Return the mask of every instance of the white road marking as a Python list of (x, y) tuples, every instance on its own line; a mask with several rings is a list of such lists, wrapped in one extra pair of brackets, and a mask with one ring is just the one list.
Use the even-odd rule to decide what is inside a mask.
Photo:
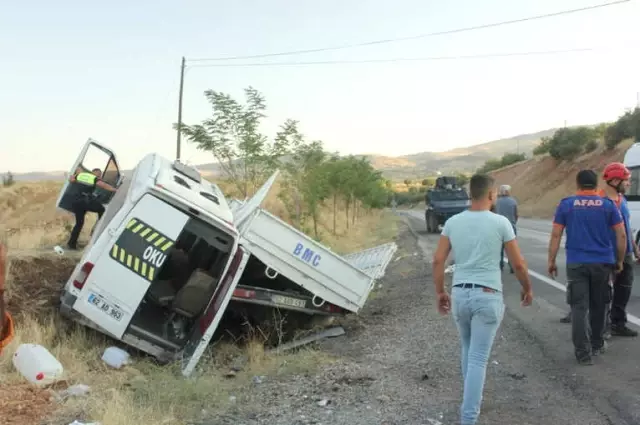
[[(529, 275), (533, 276), (539, 280), (548, 284), (561, 291), (566, 292), (566, 285), (552, 279), (551, 278), (536, 272), (532, 270), (529, 270)], [(637, 317), (628, 313), (627, 314), (627, 321), (637, 326), (640, 326), (640, 318)]]
[[(544, 275), (529, 269), (529, 274), (539, 280), (561, 291), (566, 292), (566, 284), (559, 282), (548, 277)], [(523, 227), (522, 228), (518, 227), (518, 230), (522, 229), (526, 232), (530, 232), (538, 234), (542, 236), (543, 235), (548, 238), (550, 233), (542, 231)], [(627, 318), (628, 322), (640, 327), (640, 318), (637, 317), (627, 312)], [(505, 264), (508, 264), (508, 259), (504, 258)], [(563, 233), (563, 239), (561, 242), (565, 242), (565, 236)], [(417, 215), (411, 214), (415, 217)]]

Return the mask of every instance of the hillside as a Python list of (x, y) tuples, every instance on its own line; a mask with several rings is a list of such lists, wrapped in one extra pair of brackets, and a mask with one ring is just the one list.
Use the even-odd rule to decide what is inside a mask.
[[(394, 157), (371, 154), (364, 154), (360, 156), (367, 157), (376, 169), (382, 171), (385, 177), (394, 180), (402, 180), (406, 178), (422, 178), (426, 175), (433, 175), (439, 171), (444, 173), (457, 172), (472, 172), (482, 166), (486, 160), (502, 156), (504, 153), (520, 151), (529, 155), (542, 137), (553, 135), (556, 129), (550, 129), (534, 133), (521, 135), (442, 152), (423, 152), (409, 155)], [(65, 178), (66, 169), (58, 171), (21, 173), (14, 176), (17, 181), (41, 181), (48, 180), (59, 181)], [(218, 163), (205, 163), (197, 166), (203, 172), (215, 176), (221, 173)]]
[(388, 157), (372, 155), (367, 156), (375, 168), (383, 172), (385, 177), (395, 180), (401, 180), (407, 178), (420, 178), (440, 172), (444, 173), (473, 172), (483, 165), (486, 160), (499, 157), (508, 152), (521, 152), (530, 155), (535, 147), (539, 144), (542, 137), (550, 137), (558, 129), (550, 129), (530, 134), (524, 134), (508, 138), (441, 152), (425, 152), (397, 157)]
[(620, 144), (613, 151), (607, 151), (600, 147), (596, 151), (582, 156), (571, 162), (564, 161), (559, 163), (549, 156), (541, 156), (517, 163), (491, 173), (496, 179), (497, 184), (508, 184), (512, 186), (512, 195), (518, 199), (520, 205), (520, 212), (522, 216), (544, 218), (551, 217), (559, 200), (575, 191), (575, 176), (580, 169), (589, 168), (601, 172), (606, 164), (613, 161), (623, 161), (625, 151), (632, 144), (631, 140)]

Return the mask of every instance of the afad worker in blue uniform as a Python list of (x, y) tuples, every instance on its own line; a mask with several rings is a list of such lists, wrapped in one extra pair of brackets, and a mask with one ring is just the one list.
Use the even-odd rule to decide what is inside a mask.
[[(548, 272), (554, 279), (557, 275), (556, 259), (563, 233), (566, 229), (566, 245), (567, 301), (571, 308), (572, 324), (572, 337), (575, 355), (579, 364), (586, 365), (592, 364), (592, 355), (600, 355), (605, 349), (604, 335), (608, 305), (611, 301), (610, 280), (613, 272), (619, 273), (622, 269), (626, 251), (626, 234), (622, 217), (620, 211), (610, 199), (601, 197), (596, 190), (598, 181), (597, 174), (592, 170), (581, 170), (577, 175), (577, 193), (561, 200), (555, 212), (553, 228), (549, 244), (548, 261)], [(612, 228), (615, 234), (615, 245), (611, 236)]]
[[(640, 259), (640, 251), (631, 234), (630, 221), (630, 213), (625, 195), (631, 174), (624, 164), (616, 161), (607, 165), (603, 172), (603, 179), (606, 186), (598, 192), (600, 196), (607, 197), (613, 201), (621, 212), (624, 221), (627, 238), (627, 246), (622, 271), (614, 276), (613, 283), (613, 294), (607, 328), (605, 332), (605, 340), (612, 335), (626, 337), (638, 337), (638, 331), (628, 328), (627, 323), (626, 307), (630, 297), (634, 278), (633, 267), (633, 255), (635, 254), (636, 259)], [(571, 313), (560, 321), (564, 323), (571, 323)]]
[(95, 192), (96, 186), (111, 192), (116, 192), (115, 188), (101, 180), (102, 174), (101, 169), (93, 169), (92, 172), (85, 172), (81, 171), (77, 172), (69, 178), (70, 184), (77, 185), (78, 189), (77, 196), (72, 205), (72, 210), (75, 216), (75, 224), (72, 230), (67, 244), (69, 249), (77, 250), (77, 240), (84, 225), (85, 217), (87, 212), (93, 212), (98, 214), (98, 219), (100, 219), (105, 211), (104, 207), (95, 196)]

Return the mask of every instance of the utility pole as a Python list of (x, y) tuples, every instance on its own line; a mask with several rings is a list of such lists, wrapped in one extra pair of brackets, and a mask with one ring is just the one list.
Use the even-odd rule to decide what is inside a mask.
[(183, 97), (184, 75), (186, 65), (186, 61), (184, 55), (181, 60), (180, 77), (179, 97), (178, 104), (178, 111), (177, 134), (176, 157), (176, 161), (180, 161), (181, 155), (181, 140), (182, 118), (182, 105)]

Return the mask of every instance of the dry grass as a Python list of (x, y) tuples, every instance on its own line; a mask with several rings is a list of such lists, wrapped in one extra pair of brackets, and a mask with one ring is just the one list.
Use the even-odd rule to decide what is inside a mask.
[[(21, 409), (23, 416), (13, 416), (22, 425), (38, 425), (46, 418), (52, 424), (69, 423), (76, 419), (89, 422), (98, 420), (102, 425), (177, 424), (198, 423), (248, 406), (242, 400), (249, 397), (253, 376), (265, 376), (269, 379), (281, 376), (312, 373), (316, 368), (333, 360), (326, 353), (306, 348), (295, 353), (277, 355), (265, 353), (262, 339), (254, 335), (242, 347), (221, 341), (213, 344), (201, 361), (196, 376), (188, 380), (181, 377), (178, 365), (160, 367), (146, 357), (136, 356), (133, 364), (117, 371), (109, 369), (100, 359), (103, 350), (114, 342), (102, 335), (62, 319), (56, 313), (58, 292), (73, 269), (77, 257), (60, 257), (51, 253), (51, 246), (65, 242), (72, 219), (55, 211), (54, 204), (61, 184), (47, 182), (19, 184), (0, 190), (0, 220), (7, 228), (11, 264), (6, 296), (9, 308), (16, 321), (16, 337), (0, 356), (0, 408), (24, 390), (24, 380), (14, 371), (10, 356), (21, 342), (38, 343), (48, 348), (64, 364), (66, 384), (85, 384), (91, 386), (91, 393), (82, 397), (71, 398), (35, 409)], [(348, 252), (388, 241), (397, 234), (397, 220), (389, 213), (376, 211), (363, 214), (347, 229), (343, 210), (338, 208), (337, 231), (333, 236), (332, 208), (327, 208), (319, 226), (322, 241), (338, 252)], [(288, 221), (285, 207), (273, 193), (265, 203), (266, 209)], [(248, 358), (245, 367), (232, 378), (224, 377), (231, 362), (240, 357)], [(0, 424), (10, 424), (9, 408), (0, 410)], [(93, 222), (86, 224), (82, 239), (86, 240)], [(47, 398), (35, 393), (32, 398), (42, 403)]]
[(549, 156), (536, 157), (490, 173), (496, 178), (496, 184), (511, 184), (513, 195), (518, 199), (520, 204), (519, 209), (522, 216), (547, 218), (552, 215), (559, 201), (575, 191), (575, 176), (580, 169), (591, 168), (601, 172), (606, 164), (613, 161), (623, 161), (624, 154), (633, 142), (629, 140), (622, 143), (610, 152), (601, 147), (592, 153), (586, 154), (570, 162), (558, 162)]

